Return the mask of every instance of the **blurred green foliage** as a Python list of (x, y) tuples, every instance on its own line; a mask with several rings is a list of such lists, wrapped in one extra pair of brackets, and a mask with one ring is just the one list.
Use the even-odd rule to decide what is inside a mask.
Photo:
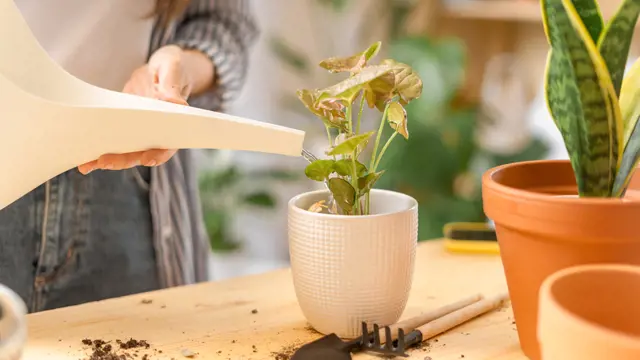
[(466, 59), (465, 46), (456, 39), (444, 39), (436, 40), (421, 36), (395, 38), (390, 45), (390, 56), (413, 67), (420, 75), (425, 85), (422, 96), (407, 106), (410, 136), (407, 142), (393, 142), (380, 168), (388, 170), (377, 185), (382, 188), (397, 190), (415, 197), (419, 203), (419, 235), (421, 239), (441, 238), (443, 225), (453, 221), (475, 222), (487, 221), (482, 208), (481, 189), (481, 174), (491, 167), (511, 162), (543, 158), (547, 151), (546, 145), (538, 139), (532, 139), (526, 147), (516, 153), (507, 155), (492, 153), (479, 146), (476, 140), (478, 128), (482, 121), (490, 121), (479, 109), (477, 104), (466, 103), (457, 97), (463, 81)]
[(213, 252), (226, 252), (239, 249), (241, 241), (235, 238), (230, 229), (234, 214), (245, 208), (264, 209), (274, 209), (277, 204), (277, 199), (270, 191), (274, 182), (291, 181), (300, 179), (304, 176), (297, 173), (276, 170), (266, 171), (247, 171), (233, 165), (226, 168), (204, 171), (200, 178), (200, 187), (205, 225)]

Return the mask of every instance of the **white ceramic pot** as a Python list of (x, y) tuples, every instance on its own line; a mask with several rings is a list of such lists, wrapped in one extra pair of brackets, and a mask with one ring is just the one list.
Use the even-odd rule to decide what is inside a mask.
[(306, 318), (312, 327), (323, 334), (335, 333), (342, 338), (354, 338), (360, 335), (362, 321), (383, 326), (397, 322), (404, 310), (412, 284), (418, 229), (418, 205), (416, 200), (406, 195), (390, 191), (374, 189), (371, 193), (371, 216), (349, 216), (322, 214), (306, 211), (313, 204), (328, 197), (328, 190), (313, 191), (296, 196), (289, 203), (289, 246), (293, 279), (298, 302)]
[(26, 315), (27, 311), (24, 303), (20, 297), (14, 292), (8, 288), (0, 284), (0, 360), (18, 360), (21, 358), (24, 346), (27, 336)]

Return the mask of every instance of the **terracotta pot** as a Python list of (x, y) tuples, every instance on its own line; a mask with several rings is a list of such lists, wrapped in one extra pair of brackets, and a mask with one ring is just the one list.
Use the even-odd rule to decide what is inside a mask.
[(21, 358), (24, 346), (27, 336), (26, 313), (26, 306), (20, 297), (10, 289), (0, 284), (0, 360), (18, 360)]
[(583, 265), (559, 271), (545, 280), (540, 291), (540, 301), (538, 335), (541, 350), (542, 360), (565, 360), (569, 359), (592, 360), (640, 360), (640, 307), (637, 302), (640, 297), (640, 267), (627, 265)]
[(522, 349), (531, 360), (540, 360), (536, 331), (539, 289), (544, 279), (556, 271), (575, 265), (594, 263), (617, 263), (640, 264), (640, 208), (639, 193), (635, 190), (628, 190), (626, 199), (588, 199), (576, 197), (577, 191), (574, 175), (570, 163), (562, 160), (548, 161), (544, 160), (509, 164), (489, 170), (483, 175), (483, 199), (485, 212), (495, 223), (500, 250)]
[(313, 204), (328, 197), (328, 191), (324, 190), (310, 192), (294, 197), (289, 203), (289, 242), (292, 274), (298, 302), (304, 315), (311, 326), (322, 334), (334, 333), (343, 338), (354, 338), (361, 335), (361, 322), (389, 325), (397, 322), (405, 308), (412, 282), (418, 230), (417, 203), (415, 199), (397, 192), (374, 189), (371, 193), (371, 216), (349, 216), (314, 213), (306, 210)]

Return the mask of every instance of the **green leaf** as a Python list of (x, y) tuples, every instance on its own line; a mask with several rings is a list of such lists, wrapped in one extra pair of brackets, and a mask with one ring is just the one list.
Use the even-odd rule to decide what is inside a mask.
[[(353, 164), (351, 159), (342, 159), (335, 162), (335, 172), (341, 176), (351, 176), (353, 169)], [(362, 176), (368, 171), (365, 165), (361, 163), (356, 160), (356, 172), (358, 177)]]
[(589, 34), (594, 43), (597, 43), (602, 33), (604, 27), (604, 23), (598, 2), (595, 0), (572, 0), (575, 8), (577, 10), (578, 14)]
[(626, 145), (623, 153), (621, 166), (617, 174), (613, 188), (613, 193), (614, 197), (623, 197), (627, 189), (627, 187), (640, 160), (640, 123), (636, 120), (634, 129)]
[(603, 58), (610, 73), (616, 96), (619, 96), (625, 68), (634, 31), (640, 12), (640, 0), (624, 0), (617, 12), (609, 21), (600, 38), (598, 44), (598, 48)]
[(306, 75), (309, 71), (309, 63), (308, 59), (304, 56), (302, 52), (294, 49), (289, 45), (282, 39), (278, 37), (272, 37), (270, 40), (270, 47), (277, 57), (287, 65), (299, 72)]
[(299, 99), (309, 111), (319, 117), (325, 125), (331, 128), (336, 128), (346, 130), (345, 126), (343, 125), (345, 118), (344, 105), (337, 101), (331, 102), (327, 101), (320, 106), (317, 101), (320, 94), (318, 90), (311, 90), (304, 89), (296, 91)]
[(384, 103), (389, 102), (394, 96), (399, 96), (401, 104), (406, 105), (413, 100), (420, 97), (423, 85), (422, 81), (418, 74), (408, 65), (390, 59), (386, 59), (381, 62), (381, 65), (390, 67), (391, 71), (373, 80), (365, 86), (365, 95), (368, 104), (371, 108), (376, 107), (380, 110), (384, 108)]
[(623, 82), (619, 101), (624, 129), (623, 143), (626, 145), (630, 138), (632, 133), (636, 127), (636, 124), (640, 115), (640, 59), (633, 64)]
[(347, 212), (351, 212), (355, 203), (356, 197), (356, 192), (354, 188), (345, 180), (340, 178), (331, 178), (328, 182), (329, 188), (336, 202), (340, 207), (343, 210)]
[(398, 103), (393, 103), (389, 105), (387, 115), (387, 119), (391, 127), (406, 139), (409, 137), (407, 125), (407, 115), (406, 111), (402, 105)]
[(270, 194), (266, 192), (262, 191), (261, 192), (257, 192), (249, 194), (244, 197), (244, 202), (249, 205), (266, 208), (274, 208), (276, 204), (275, 198)]
[(372, 131), (362, 134), (356, 135), (346, 140), (335, 147), (327, 155), (349, 155), (353, 153), (358, 148), (365, 145), (369, 139), (376, 131)]
[(334, 170), (335, 160), (328, 160), (320, 159), (322, 160), (317, 160), (309, 164), (305, 169), (305, 174), (309, 179), (317, 181), (325, 181)]
[(364, 68), (359, 72), (336, 84), (325, 89), (319, 91), (320, 93), (316, 102), (324, 102), (334, 100), (338, 100), (345, 101), (350, 104), (355, 98), (364, 85), (388, 73), (393, 69), (389, 66), (381, 65), (375, 65)]
[(350, 72), (354, 73), (360, 71), (365, 66), (369, 60), (378, 54), (382, 43), (378, 41), (362, 52), (348, 57), (332, 57), (321, 62), (320, 62), (319, 66), (333, 73), (346, 72)]
[(549, 109), (557, 126), (562, 134), (573, 166), (580, 195), (605, 197), (610, 195), (621, 152), (620, 144), (622, 125), (620, 120), (617, 100), (606, 67), (595, 46), (570, 0), (542, 0), (551, 50), (547, 65), (545, 93)]
[[(597, 43), (602, 33), (604, 27), (604, 23), (597, 0), (573, 0), (574, 5), (593, 42)], [(545, 13), (546, 10), (543, 4), (543, 24), (546, 36), (549, 37), (548, 30), (548, 19)]]
[(385, 172), (384, 170), (375, 173), (371, 173), (364, 177), (362, 177), (358, 179), (358, 183), (359, 193), (362, 194), (369, 192), (384, 173)]

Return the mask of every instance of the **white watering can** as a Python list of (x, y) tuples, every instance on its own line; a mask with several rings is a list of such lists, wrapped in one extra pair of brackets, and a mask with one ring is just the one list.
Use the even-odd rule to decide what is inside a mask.
[(305, 133), (297, 130), (229, 115), (103, 89), (84, 82), (68, 73), (49, 57), (33, 35), (22, 15), (12, 0), (0, 0), (0, 210), (50, 179), (81, 164), (94, 160), (105, 153), (123, 153), (158, 148), (171, 149), (208, 148), (253, 151), (293, 156), (301, 156)]
[(26, 306), (20, 297), (14, 292), (8, 288), (0, 284), (0, 360), (17, 360), (21, 358), (25, 342), (27, 337), (26, 311)]

